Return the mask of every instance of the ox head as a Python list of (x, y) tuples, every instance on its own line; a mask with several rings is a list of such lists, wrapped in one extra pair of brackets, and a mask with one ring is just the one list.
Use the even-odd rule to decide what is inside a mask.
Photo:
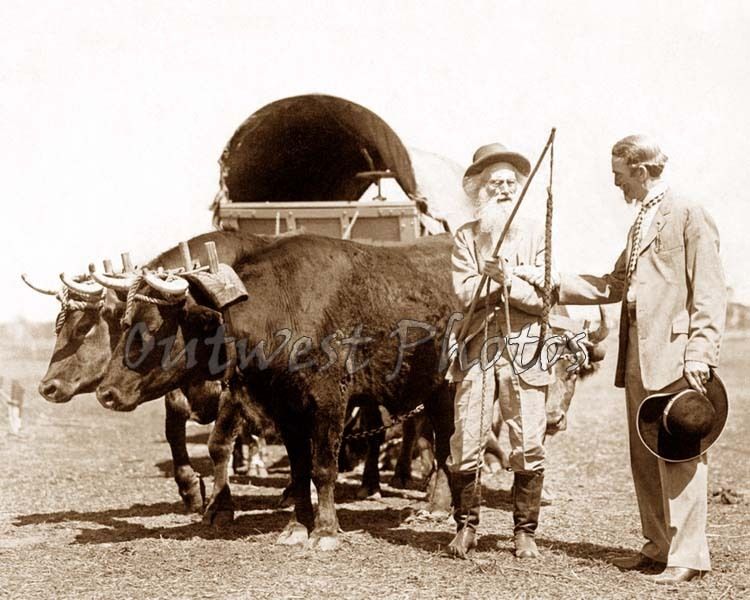
[[(222, 359), (215, 356), (212, 341), (223, 350), (222, 316), (219, 312), (199, 304), (191, 294), (186, 280), (171, 273), (144, 271), (137, 278), (128, 291), (125, 313), (121, 322), (121, 335), (112, 349), (112, 354), (103, 379), (97, 389), (97, 398), (104, 407), (119, 411), (134, 410), (140, 403), (157, 398), (174, 389), (197, 379), (217, 379), (223, 371), (208, 373), (206, 369), (212, 358), (217, 363)], [(111, 283), (103, 280), (104, 285)]]
[(62, 303), (55, 324), (56, 335), (55, 346), (46, 372), (39, 383), (38, 392), (48, 401), (58, 403), (68, 402), (75, 395), (94, 391), (102, 376), (108, 362), (110, 351), (110, 321), (105, 317), (111, 310), (112, 300), (108, 298), (103, 287), (85, 275), (71, 278), (61, 273), (62, 288), (58, 291), (51, 291), (31, 284), (26, 276), (22, 274), (22, 279), (34, 290), (47, 295), (54, 295)]
[[(566, 332), (562, 335), (566, 341), (566, 346), (561, 357), (552, 368), (554, 372), (554, 381), (549, 385), (546, 403), (547, 427), (547, 435), (552, 435), (567, 428), (567, 414), (579, 379), (583, 379), (592, 374), (598, 369), (599, 363), (604, 357), (604, 350), (603, 343), (609, 332), (608, 320), (604, 311), (600, 305), (600, 323), (597, 329), (593, 331), (586, 331), (587, 335), (583, 340), (577, 340), (572, 332)], [(559, 310), (564, 310), (564, 307), (555, 307)]]

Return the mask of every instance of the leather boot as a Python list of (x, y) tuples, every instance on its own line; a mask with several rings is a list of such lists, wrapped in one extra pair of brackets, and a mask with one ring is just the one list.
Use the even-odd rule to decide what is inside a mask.
[(457, 532), (447, 549), (447, 554), (452, 557), (465, 559), (470, 551), (476, 547), (476, 529), (479, 523), (480, 507), (479, 489), (475, 487), (475, 472), (467, 472), (455, 473), (451, 472), (450, 483), (453, 505), (453, 517), (457, 526)]
[(513, 503), (515, 557), (520, 558), (536, 558), (540, 557), (534, 538), (539, 518), (543, 481), (543, 472), (527, 471), (515, 472), (512, 497)]

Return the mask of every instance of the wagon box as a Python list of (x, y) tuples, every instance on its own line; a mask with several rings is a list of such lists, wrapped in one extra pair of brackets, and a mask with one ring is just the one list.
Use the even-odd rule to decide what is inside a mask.
[(219, 217), (222, 229), (238, 230), (246, 233), (278, 235), (291, 230), (303, 228), (307, 232), (321, 235), (366, 241), (414, 241), (420, 234), (417, 209), (414, 202), (404, 201), (388, 201), (386, 206), (382, 201), (362, 201), (356, 202), (328, 201), (314, 203), (297, 202), (251, 203), (232, 203), (220, 208)]
[[(423, 235), (452, 231), (471, 218), (472, 208), (461, 187), (462, 167), (449, 159), (416, 149), (407, 149), (390, 126), (373, 112), (348, 100), (324, 95), (304, 95), (276, 101), (255, 112), (238, 128), (223, 151), (220, 161), (220, 189), (213, 206), (215, 223), (219, 228), (257, 234), (279, 235), (297, 228), (320, 235), (370, 242), (410, 242)], [(383, 192), (384, 184), (391, 186), (387, 199)], [(378, 190), (372, 197), (367, 191), (372, 185)]]

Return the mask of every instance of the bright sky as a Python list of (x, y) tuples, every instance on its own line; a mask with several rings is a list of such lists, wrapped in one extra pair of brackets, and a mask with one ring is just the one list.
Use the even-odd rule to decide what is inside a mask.
[[(0, 6), (0, 184), (3, 194), (0, 265), (0, 318), (53, 319), (58, 305), (23, 286), (18, 275), (25, 270), (43, 285), (58, 287), (58, 272), (83, 273), (87, 264), (129, 249), (137, 263), (212, 226), (208, 207), (218, 188), (218, 157), (232, 133), (246, 117), (272, 100), (313, 91), (340, 96), (365, 105), (386, 120), (406, 144), (445, 155), (466, 166), (477, 146), (499, 140), (536, 158), (552, 126), (559, 128), (555, 154), (555, 259), (563, 270), (605, 272), (622, 249), (632, 215), (611, 182), (610, 146), (622, 136), (640, 131), (656, 135), (669, 157), (669, 180), (702, 201), (718, 222), (728, 280), (742, 301), (750, 302), (750, 278), (747, 274), (750, 170), (747, 165), (750, 124), (750, 5), (742, 2), (572, 2), (244, 2), (5, 2)], [(544, 178), (540, 176), (526, 210), (541, 217)]]

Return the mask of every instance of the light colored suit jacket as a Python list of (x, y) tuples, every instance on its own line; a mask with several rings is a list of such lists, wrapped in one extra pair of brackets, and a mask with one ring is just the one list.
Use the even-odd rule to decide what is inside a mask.
[[(701, 361), (713, 367), (718, 367), (720, 344), (724, 329), (726, 313), (726, 287), (719, 255), (719, 235), (714, 222), (705, 209), (669, 189), (666, 194), (642, 243), (636, 269), (631, 284), (636, 286), (636, 315), (639, 343), (639, 354), (643, 385), (646, 390), (659, 390), (682, 378), (685, 360)], [(632, 243), (632, 227), (626, 249), (619, 257), (612, 272), (602, 277), (587, 275), (561, 275), (559, 298), (560, 304), (597, 304), (618, 302), (623, 299), (627, 265)], [(615, 385), (624, 388), (629, 322), (625, 301), (623, 303), (620, 322), (619, 349)]]
[[(452, 261), (453, 288), (466, 314), (480, 282), (485, 260), (491, 256), (500, 233), (495, 236), (480, 231), (479, 220), (474, 220), (460, 227), (455, 234)], [(513, 227), (502, 244), (501, 255), (509, 266), (524, 265), (544, 266), (544, 234), (542, 225), (528, 220), (515, 219)], [(531, 325), (530, 335), (538, 337), (540, 328), (539, 317), (542, 310), (542, 298), (537, 288), (514, 275), (511, 280), (509, 307), (511, 328), (510, 337), (516, 336), (524, 326)], [(541, 370), (537, 364), (524, 371), (519, 365), (529, 363), (536, 349), (536, 343), (525, 344), (522, 355), (518, 345), (511, 345), (510, 349), (520, 377), (528, 384), (538, 386), (550, 384), (552, 378), (549, 372)], [(484, 325), (488, 315), (485, 307), (487, 294), (483, 292), (475, 307), (475, 311), (468, 329), (466, 352), (469, 361), (478, 357), (484, 341)], [(489, 337), (505, 335), (505, 322), (500, 285), (490, 278), (489, 303)], [(476, 367), (463, 371), (456, 360), (448, 371), (448, 379), (454, 381), (481, 376), (481, 369)], [(490, 358), (494, 349), (489, 348)]]

